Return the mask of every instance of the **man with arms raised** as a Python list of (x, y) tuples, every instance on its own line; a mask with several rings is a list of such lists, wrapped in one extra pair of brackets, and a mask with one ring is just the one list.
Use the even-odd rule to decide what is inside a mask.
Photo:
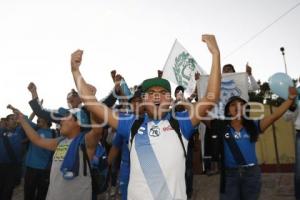
[[(212, 109), (215, 103), (218, 102), (220, 91), (220, 54), (214, 35), (203, 35), (202, 40), (207, 44), (208, 48), (212, 55), (212, 67), (206, 96), (185, 112), (170, 112), (169, 108), (171, 104), (171, 89), (170, 84), (167, 80), (160, 78), (154, 78), (145, 80), (142, 84), (143, 96), (143, 102), (146, 112), (143, 117), (143, 121), (137, 131), (133, 131), (132, 127), (138, 119), (134, 114), (124, 117), (118, 116), (102, 103), (97, 102), (95, 97), (89, 91), (84, 80), (81, 75), (79, 69), (82, 59), (83, 51), (79, 50), (73, 53), (71, 59), (72, 73), (77, 87), (88, 110), (96, 115), (95, 116), (107, 122), (112, 127), (117, 129), (117, 132), (128, 138), (130, 153), (130, 174), (128, 190), (128, 200), (155, 199), (171, 200), (176, 199), (187, 199), (186, 193), (185, 176), (185, 153), (188, 141), (194, 131), (193, 127), (199, 124), (201, 116), (206, 116), (208, 110)], [(177, 132), (171, 125), (170, 120), (176, 120), (180, 133)]]

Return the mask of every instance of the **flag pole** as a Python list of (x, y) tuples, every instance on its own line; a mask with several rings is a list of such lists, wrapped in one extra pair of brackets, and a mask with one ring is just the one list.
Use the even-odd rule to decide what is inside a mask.
[(285, 52), (283, 51), (285, 51), (284, 47), (281, 47), (280, 50), (282, 53), (284, 64), (285, 68), (285, 72), (287, 75), (287, 66), (285, 56)]

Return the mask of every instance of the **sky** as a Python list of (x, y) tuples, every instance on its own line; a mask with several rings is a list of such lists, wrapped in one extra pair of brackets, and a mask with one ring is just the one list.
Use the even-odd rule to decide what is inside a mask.
[(77, 49), (84, 49), (83, 62), (80, 68), (86, 80), (97, 87), (97, 97), (100, 99), (108, 94), (113, 85), (109, 72), (114, 69), (124, 77), (130, 87), (140, 83), (145, 79), (156, 76), (157, 69), (162, 69), (170, 51), (173, 43), (176, 38), (189, 52), (203, 69), (209, 72), (211, 65), (211, 56), (206, 46), (201, 40), (201, 35), (207, 33), (216, 35), (222, 58), (222, 65), (229, 63), (233, 64), (238, 72), (244, 71), (247, 61), (252, 68), (254, 77), (258, 80), (267, 81), (270, 76), (277, 72), (284, 72), (283, 58), (279, 49), (282, 45), (285, 49), (288, 74), (293, 78), (300, 77), (300, 5), (245, 45), (239, 47), (291, 8), (300, 2), (299, 0), (225, 0), (221, 1), (213, 0), (207, 1), (199, 0), (73, 0), (0, 0), (0, 68), (1, 72), (0, 85), (2, 95), (0, 99), (0, 117), (5, 116), (11, 112), (5, 108), (7, 104), (12, 104), (26, 114), (32, 112), (27, 102), (32, 98), (26, 87), (31, 81), (37, 85), (39, 96), (44, 99), (44, 108), (55, 109), (61, 106), (67, 107), (66, 94), (75, 87), (70, 70), (70, 54)]

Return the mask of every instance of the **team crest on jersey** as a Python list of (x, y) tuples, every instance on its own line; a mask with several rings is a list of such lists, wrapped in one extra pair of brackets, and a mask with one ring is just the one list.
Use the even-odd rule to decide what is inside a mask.
[(137, 132), (138, 134), (142, 135), (144, 133), (145, 129), (144, 127), (140, 127)]
[(155, 125), (151, 127), (149, 132), (149, 136), (156, 137), (158, 137), (160, 134), (160, 128), (157, 126)]
[(225, 136), (226, 140), (227, 139), (230, 137), (229, 133), (226, 133)]

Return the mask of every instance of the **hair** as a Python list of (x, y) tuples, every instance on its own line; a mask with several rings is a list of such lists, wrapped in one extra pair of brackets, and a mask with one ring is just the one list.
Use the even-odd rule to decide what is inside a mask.
[(6, 120), (7, 120), (11, 117), (16, 115), (15, 114), (10, 114), (6, 116)]
[(79, 96), (78, 92), (74, 89), (70, 89), (72, 90), (67, 94), (67, 98), (69, 98), (73, 96)]
[[(248, 118), (250, 117), (250, 105), (248, 105), (244, 108), (248, 111), (245, 112), (246, 116), (246, 119), (243, 115), (241, 118), (242, 118), (242, 124), (243, 126), (246, 130), (250, 136), (250, 142), (257, 142), (259, 136), (259, 132), (256, 127), (253, 120), (249, 120)], [(229, 105), (225, 111), (225, 115), (226, 117), (230, 117), (229, 110)], [(231, 120), (226, 120), (226, 124), (230, 124)]]
[(175, 97), (176, 95), (179, 91), (183, 91), (181, 92), (184, 93), (184, 89), (185, 90), (183, 86), (179, 85), (180, 86), (177, 86), (174, 92)]
[(234, 66), (231, 64), (227, 64), (223, 66), (222, 70), (224, 70), (224, 68), (229, 67), (231, 68), (233, 72), (236, 72)]

